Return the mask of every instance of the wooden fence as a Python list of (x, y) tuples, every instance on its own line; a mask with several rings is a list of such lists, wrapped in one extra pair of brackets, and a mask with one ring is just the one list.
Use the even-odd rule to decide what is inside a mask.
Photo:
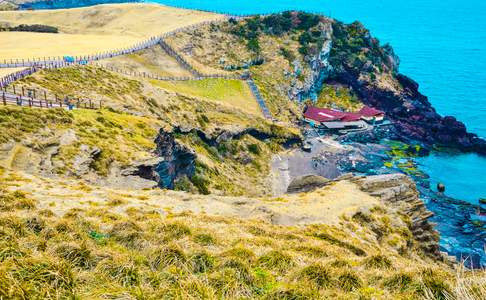
[(63, 99), (56, 97), (52, 98), (47, 95), (46, 91), (42, 91), (34, 89), (27, 89), (23, 87), (17, 87), (14, 85), (10, 87), (3, 87), (0, 91), (0, 97), (3, 105), (10, 105), (25, 106), (41, 108), (61, 108), (72, 109), (76, 108), (95, 109), (102, 109), (102, 101), (96, 101), (89, 99), (85, 99), (70, 97), (66, 97)]
[(201, 80), (211, 78), (234, 79), (238, 80), (245, 79), (249, 76), (245, 74), (240, 76), (240, 75), (213, 74), (203, 74), (197, 73), (200, 75), (194, 77), (184, 76), (162, 76), (157, 74), (144, 72), (134, 71), (127, 70), (101, 64), (97, 62), (90, 63), (90, 64), (110, 71), (129, 76), (164, 81), (178, 81)]

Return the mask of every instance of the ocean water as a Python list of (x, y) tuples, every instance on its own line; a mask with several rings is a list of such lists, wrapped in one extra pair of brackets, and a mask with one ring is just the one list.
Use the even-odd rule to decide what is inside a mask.
[[(238, 14), (266, 13), (294, 9), (298, 9), (322, 13), (345, 22), (360, 21), (383, 43), (391, 43), (401, 60), (400, 71), (420, 83), (420, 91), (427, 96), (438, 112), (443, 115), (451, 115), (464, 122), (470, 131), (486, 138), (486, 0), (409, 0), (405, 1), (385, 0), (274, 0), (257, 1), (247, 0), (156, 0), (150, 1), (168, 5)], [(435, 154), (419, 160), (422, 169), (430, 175), (432, 183), (443, 182), (446, 186), (446, 195), (476, 204), (480, 197), (486, 198), (486, 158), (471, 154), (453, 155)]]

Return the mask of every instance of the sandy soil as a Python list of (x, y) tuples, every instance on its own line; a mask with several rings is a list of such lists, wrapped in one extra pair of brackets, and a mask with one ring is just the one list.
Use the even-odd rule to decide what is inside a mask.
[(50, 56), (75, 55), (85, 55), (127, 47), (151, 37), (182, 27), (206, 21), (222, 18), (222, 15), (173, 8), (151, 4), (118, 4), (114, 5), (102, 5), (84, 8), (57, 10), (23, 11), (14, 11), (0, 12), (0, 23), (13, 25), (24, 24), (43, 24), (58, 27), (61, 33), (57, 34), (5, 32), (0, 32), (0, 60), (14, 58), (26, 58)]

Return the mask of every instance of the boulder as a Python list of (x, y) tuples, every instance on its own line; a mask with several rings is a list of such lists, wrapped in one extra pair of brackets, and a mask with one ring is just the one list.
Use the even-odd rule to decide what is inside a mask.
[(287, 193), (294, 193), (307, 192), (315, 190), (325, 186), (329, 184), (332, 181), (322, 176), (312, 175), (305, 175), (307, 176), (298, 177), (292, 180), (290, 184), (287, 189)]

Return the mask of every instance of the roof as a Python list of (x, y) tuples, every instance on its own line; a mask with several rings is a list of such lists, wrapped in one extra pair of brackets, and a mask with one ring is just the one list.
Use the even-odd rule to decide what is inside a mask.
[(312, 106), (308, 107), (304, 114), (304, 118), (311, 119), (315, 121), (320, 122), (335, 121), (340, 120), (344, 117), (345, 113), (338, 111), (329, 109), (313, 107)]
[(368, 106), (364, 106), (358, 113), (365, 117), (372, 117), (380, 115), (384, 115), (385, 113), (382, 111)]
[(304, 114), (304, 118), (319, 122), (330, 122), (334, 121), (351, 122), (359, 121), (364, 117), (374, 117), (384, 115), (384, 112), (367, 106), (363, 107), (358, 113), (344, 112), (332, 109), (320, 108), (311, 106), (307, 108)]
[(347, 112), (349, 113), (345, 113), (344, 117), (341, 120), (345, 122), (349, 122), (362, 120), (361, 119), (362, 115), (358, 113), (351, 113)]

